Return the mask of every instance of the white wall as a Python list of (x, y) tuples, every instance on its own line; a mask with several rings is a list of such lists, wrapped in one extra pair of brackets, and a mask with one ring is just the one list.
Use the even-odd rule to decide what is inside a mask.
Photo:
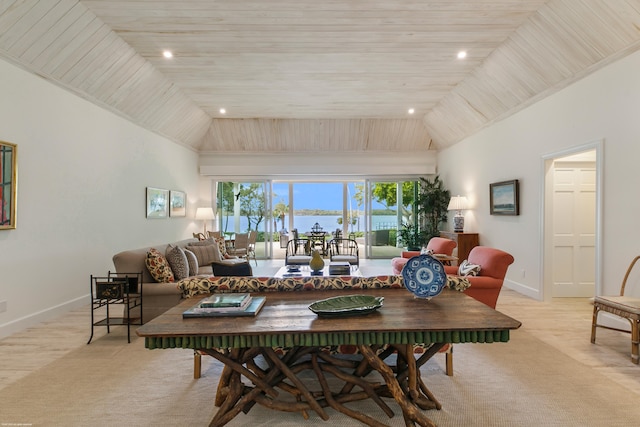
[[(618, 292), (625, 271), (632, 258), (640, 252), (640, 228), (637, 224), (637, 214), (640, 210), (640, 197), (637, 197), (640, 174), (638, 163), (640, 156), (640, 77), (640, 51), (604, 68), (559, 92), (439, 153), (438, 158), (439, 173), (453, 194), (468, 195), (474, 208), (466, 214), (465, 231), (480, 232), (480, 244), (501, 248), (513, 254), (516, 262), (508, 270), (506, 285), (525, 292), (542, 299), (541, 257), (541, 243), (542, 161), (544, 155), (603, 139), (603, 225), (602, 230), (603, 248), (603, 293), (614, 294)], [(521, 216), (507, 217), (489, 215), (489, 183), (510, 179), (520, 179)]]
[[(119, 251), (190, 237), (192, 232), (201, 229), (202, 224), (192, 219), (197, 205), (209, 205), (208, 201), (200, 199), (208, 193), (197, 172), (198, 155), (193, 152), (127, 121), (7, 62), (0, 60), (0, 140), (18, 144), (18, 183), (17, 230), (0, 230), (0, 301), (7, 301), (7, 311), (0, 314), (0, 338), (72, 307), (89, 303), (89, 278), (91, 274), (102, 275), (113, 269), (111, 256)], [(187, 217), (152, 220), (145, 219), (145, 186), (186, 191), (188, 199)]]

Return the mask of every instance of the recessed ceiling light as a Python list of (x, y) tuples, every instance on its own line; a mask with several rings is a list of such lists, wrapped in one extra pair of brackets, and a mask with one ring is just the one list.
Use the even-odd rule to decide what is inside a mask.
[(466, 51), (460, 51), (459, 53), (458, 51), (457, 58), (460, 59), (464, 59), (466, 57), (467, 53)]
[(220, 108), (219, 112), (222, 114), (226, 114), (226, 109), (224, 108)]
[(173, 57), (173, 53), (172, 52), (168, 50), (164, 50), (163, 52), (163, 56), (166, 58), (171, 58)]
[(409, 108), (408, 110), (408, 114), (414, 114), (415, 111), (414, 108)]

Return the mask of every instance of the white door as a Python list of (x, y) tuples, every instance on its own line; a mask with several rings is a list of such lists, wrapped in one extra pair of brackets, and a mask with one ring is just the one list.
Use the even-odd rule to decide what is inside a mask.
[(553, 240), (552, 297), (592, 297), (595, 293), (596, 249), (595, 242), (596, 220), (596, 171), (595, 162), (587, 161), (569, 161), (572, 159), (560, 159), (554, 162), (553, 179)]

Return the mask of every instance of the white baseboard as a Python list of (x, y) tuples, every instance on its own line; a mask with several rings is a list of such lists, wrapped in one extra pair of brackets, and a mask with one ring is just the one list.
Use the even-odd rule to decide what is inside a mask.
[(517, 282), (505, 279), (503, 285), (507, 288), (534, 299), (542, 302), (542, 295), (539, 289), (535, 289)]
[(87, 304), (89, 300), (89, 296), (88, 294), (58, 305), (23, 317), (4, 324), (0, 325), (0, 339), (4, 338), (45, 321), (55, 318), (69, 311)]

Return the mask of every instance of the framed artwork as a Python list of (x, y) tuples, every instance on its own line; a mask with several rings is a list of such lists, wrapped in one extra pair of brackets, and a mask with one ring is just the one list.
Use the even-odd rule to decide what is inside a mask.
[(169, 190), (147, 187), (146, 190), (146, 218), (164, 218), (168, 217), (169, 209)]
[(490, 215), (519, 215), (519, 185), (518, 180), (509, 180), (490, 184)]
[(17, 202), (16, 198), (17, 194), (17, 145), (6, 142), (0, 141), (0, 229), (16, 229)]
[(186, 193), (181, 191), (175, 191), (171, 190), (170, 193), (170, 209), (169, 213), (170, 217), (186, 217)]

